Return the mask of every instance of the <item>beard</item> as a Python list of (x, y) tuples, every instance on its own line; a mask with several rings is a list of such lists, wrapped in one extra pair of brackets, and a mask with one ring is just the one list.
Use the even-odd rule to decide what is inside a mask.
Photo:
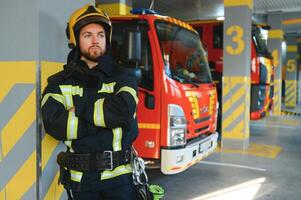
[(97, 46), (91, 46), (91, 47), (87, 49), (89, 50), (79, 50), (81, 51), (81, 55), (86, 58), (86, 59), (94, 62), (98, 62), (99, 58), (103, 55), (104, 55), (105, 52), (101, 47)]

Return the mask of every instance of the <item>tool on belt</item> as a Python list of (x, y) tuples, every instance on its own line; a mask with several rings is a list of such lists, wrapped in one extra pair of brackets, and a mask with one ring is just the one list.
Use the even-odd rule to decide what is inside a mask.
[(105, 151), (102, 153), (76, 153), (64, 152), (60, 152), (57, 157), (57, 163), (62, 167), (69, 169), (81, 171), (94, 171), (98, 170), (102, 171), (107, 170), (111, 170), (121, 165), (127, 164), (130, 163), (130, 150), (124, 150), (122, 151), (115, 151), (117, 152), (109, 151)]
[(149, 184), (147, 174), (145, 170), (145, 164), (143, 159), (139, 157), (133, 146), (132, 149), (132, 155), (131, 162), (133, 173), (133, 180), (136, 190), (138, 200), (159, 200), (164, 197), (164, 190), (161, 186), (157, 185)]

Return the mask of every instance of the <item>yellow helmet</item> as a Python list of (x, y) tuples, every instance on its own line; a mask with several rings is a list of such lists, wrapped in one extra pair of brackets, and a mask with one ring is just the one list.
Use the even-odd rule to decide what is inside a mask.
[(109, 45), (111, 41), (112, 29), (111, 21), (108, 16), (103, 10), (99, 9), (94, 6), (88, 4), (80, 8), (74, 12), (73, 13), (70, 17), (68, 24), (67, 23), (66, 33), (68, 40), (68, 44), (70, 48), (72, 48), (76, 47), (78, 38), (79, 30), (86, 25), (92, 23), (98, 23), (104, 26), (106, 34), (107, 41), (107, 45)]

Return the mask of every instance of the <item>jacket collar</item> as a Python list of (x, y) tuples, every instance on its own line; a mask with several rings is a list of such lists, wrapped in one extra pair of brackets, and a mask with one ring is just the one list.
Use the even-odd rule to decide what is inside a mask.
[(108, 76), (112, 76), (113, 72), (114, 72), (117, 66), (116, 62), (114, 60), (111, 55), (106, 54), (102, 56), (101, 56), (99, 60), (98, 66), (97, 66), (103, 73), (104, 71), (104, 74)]
[[(113, 74), (113, 73), (117, 67), (117, 64), (113, 58), (110, 54), (110, 51), (106, 51), (108, 52), (99, 58), (98, 65), (90, 70), (99, 70), (105, 74), (107, 76), (112, 76)], [(74, 61), (84, 68), (87, 68), (83, 71), (90, 71), (87, 65), (84, 61), (80, 60), (79, 56), (79, 49), (75, 48), (69, 53), (67, 61), (67, 65), (72, 63), (72, 61)], [(75, 65), (77, 66), (79, 65)], [(74, 67), (76, 68), (78, 67)], [(80, 71), (82, 71), (81, 69)]]

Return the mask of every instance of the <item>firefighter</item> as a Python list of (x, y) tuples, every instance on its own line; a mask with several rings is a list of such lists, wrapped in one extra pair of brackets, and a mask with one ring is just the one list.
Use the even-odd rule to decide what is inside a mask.
[(131, 146), (138, 133), (136, 110), (138, 101), (136, 77), (126, 69), (118, 66), (111, 56), (110, 49), (112, 30), (111, 22), (107, 14), (101, 10), (91, 5), (87, 5), (72, 13), (66, 31), (71, 50), (68, 56), (67, 63), (62, 71), (48, 78), (48, 84), (43, 93), (41, 107), (43, 123), (46, 133), (63, 142), (67, 147), (67, 151), (59, 153), (57, 160), (60, 167), (60, 181), (64, 186), (70, 199), (127, 199), (132, 200), (136, 199), (135, 187), (133, 183), (131, 163), (130, 162)]

